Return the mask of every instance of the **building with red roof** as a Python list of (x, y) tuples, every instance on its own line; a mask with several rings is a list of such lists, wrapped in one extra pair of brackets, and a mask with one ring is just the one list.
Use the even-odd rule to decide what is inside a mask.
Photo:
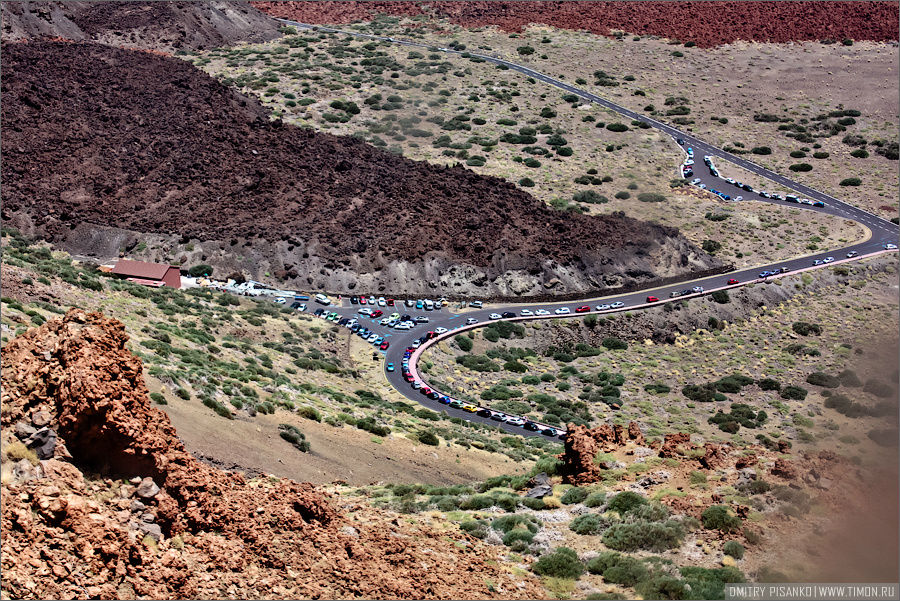
[(129, 281), (140, 284), (157, 287), (166, 286), (173, 288), (180, 288), (180, 270), (178, 266), (120, 259), (110, 273), (123, 277)]

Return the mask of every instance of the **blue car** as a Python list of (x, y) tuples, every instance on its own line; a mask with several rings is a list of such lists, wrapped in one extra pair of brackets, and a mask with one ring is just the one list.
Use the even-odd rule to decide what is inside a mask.
[(762, 278), (764, 278), (774, 274), (772, 272), (768, 271), (764, 271), (760, 273), (759, 272), (759, 277)]
[(388, 372), (392, 372), (396, 370), (395, 369), (394, 363), (390, 362), (386, 364), (386, 369)]

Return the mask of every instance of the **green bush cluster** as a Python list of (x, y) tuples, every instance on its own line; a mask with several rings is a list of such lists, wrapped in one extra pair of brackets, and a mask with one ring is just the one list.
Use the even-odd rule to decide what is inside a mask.
[(303, 452), (310, 452), (310, 444), (303, 433), (293, 425), (281, 423), (278, 427), (279, 435), (285, 440), (292, 444), (299, 450)]

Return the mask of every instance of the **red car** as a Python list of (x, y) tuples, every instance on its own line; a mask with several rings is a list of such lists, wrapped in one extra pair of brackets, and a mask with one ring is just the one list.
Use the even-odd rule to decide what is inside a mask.
[(382, 316), (383, 315), (383, 311), (379, 310), (375, 310), (371, 315), (372, 318), (377, 318)]
[(577, 313), (583, 313), (591, 311), (589, 306), (582, 306), (575, 309), (576, 314)]
[(738, 280), (734, 279), (729, 279), (727, 282), (727, 284), (731, 285), (738, 284), (739, 282)]
[(386, 303), (388, 307), (389, 306), (395, 306), (395, 300), (391, 298), (392, 299), (387, 299)]
[(359, 303), (363, 305), (367, 304), (367, 300), (366, 297), (362, 296), (360, 296), (359, 299)]
[(389, 347), (389, 343), (388, 341), (384, 341), (379, 345), (380, 350), (387, 350)]
[(646, 302), (650, 303), (653, 302), (658, 302), (659, 300), (660, 299), (654, 296), (648, 296), (646, 300)]

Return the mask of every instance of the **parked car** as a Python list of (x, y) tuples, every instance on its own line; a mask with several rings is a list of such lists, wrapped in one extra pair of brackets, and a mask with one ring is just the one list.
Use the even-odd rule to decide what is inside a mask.
[(760, 278), (765, 278), (771, 276), (769, 275), (773, 275), (771, 271), (763, 271), (758, 274)]
[(852, 258), (858, 256), (859, 253), (856, 251), (851, 251), (846, 254), (847, 258)]
[(497, 421), (501, 421), (502, 422), (506, 420), (506, 415), (502, 413), (496, 411), (492, 411), (490, 417), (490, 419)]
[(371, 316), (373, 319), (381, 317), (383, 315), (383, 311), (382, 310), (378, 309), (371, 313)]
[(501, 315), (496, 313), (492, 313), (489, 315), (489, 319), (494, 320), (501, 319)]
[(539, 426), (535, 423), (531, 421), (525, 421), (524, 426), (523, 424), (524, 429), (528, 430), (529, 431), (539, 431)]
[(387, 340), (384, 340), (379, 346), (380, 350), (386, 350), (389, 348), (390, 344)]
[(555, 310), (555, 313), (559, 315), (564, 314), (569, 314), (571, 310), (567, 307), (560, 307)]
[(610, 304), (610, 307), (614, 309), (621, 308), (625, 306), (624, 303), (625, 302), (617, 301)]
[(425, 316), (416, 316), (414, 320), (416, 324), (417, 323), (427, 323), (429, 322), (429, 318)]
[(701, 286), (696, 286), (692, 288), (692, 292), (695, 293), (700, 293), (704, 292), (704, 288)]
[(581, 306), (575, 309), (576, 314), (577, 313), (583, 313), (590, 312), (590, 307), (586, 305), (585, 306)]
[(390, 372), (394, 372), (395, 370), (395, 368), (394, 363), (390, 362), (386, 364), (386, 371)]
[(822, 261), (825, 263), (830, 263), (834, 261), (835, 260), (834, 257), (830, 256), (828, 256)]
[(541, 316), (550, 315), (549, 311), (545, 309), (539, 309), (535, 311), (535, 315)]
[(476, 415), (480, 417), (489, 418), (491, 417), (491, 411), (482, 408), (476, 411)]
[(448, 329), (443, 327), (439, 327), (435, 329), (435, 333), (439, 335), (447, 332), (449, 330)]
[(502, 313), (502, 317), (505, 318), (511, 318), (516, 316), (514, 312), (509, 311), (505, 311), (507, 312)]
[(734, 285), (739, 283), (740, 282), (736, 279), (732, 279), (734, 278), (730, 279), (727, 282), (728, 285)]
[(482, 301), (470, 301), (468, 306), (475, 308), (482, 308), (483, 304)]
[(891, 243), (887, 243), (883, 245), (883, 248), (887, 250), (894, 250), (898, 248), (899, 247), (895, 244)]
[(659, 300), (659, 298), (655, 296), (647, 296), (646, 301), (648, 303), (654, 302), (658, 302)]
[(599, 311), (605, 311), (610, 309), (612, 307), (608, 304), (603, 304), (596, 306), (596, 310)]
[(525, 419), (517, 416), (511, 416), (506, 418), (506, 422), (511, 425), (520, 427), (524, 425)]
[(523, 309), (520, 311), (520, 315), (523, 316), (533, 316), (534, 314), (531, 310), (527, 309)]
[(816, 259), (813, 261), (813, 265), (816, 266), (820, 265), (823, 263), (822, 260)]
[(469, 317), (466, 321), (467, 325), (471, 325), (477, 323), (478, 323), (478, 319), (477, 319), (473, 317)]
[(678, 291), (674, 291), (670, 293), (669, 297), (672, 298), (676, 298), (681, 296), (681, 293)]

